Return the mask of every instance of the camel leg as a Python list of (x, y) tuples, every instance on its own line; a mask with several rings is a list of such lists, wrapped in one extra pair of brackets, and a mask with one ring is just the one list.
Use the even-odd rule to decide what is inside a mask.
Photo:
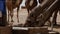
[(57, 9), (54, 13), (54, 15), (51, 23), (50, 19), (48, 19), (49, 24), (51, 25), (52, 22), (54, 24), (52, 25), (57, 25), (56, 19), (57, 21), (57, 15), (58, 11)]
[(17, 18), (19, 24), (19, 7), (18, 5), (17, 12)]
[(28, 13), (29, 15), (29, 9), (27, 9)]
[(57, 21), (57, 16), (58, 10), (56, 10), (54, 14), (52, 23), (55, 25), (57, 25), (56, 19)]
[(10, 13), (9, 15), (9, 9), (8, 12), (8, 23), (9, 21), (9, 17)]
[(29, 9), (27, 9), (28, 13), (29, 15)]
[(51, 22), (49, 18), (48, 21), (49, 22), (48, 25), (51, 25)]
[(13, 11), (11, 11), (10, 14), (11, 18), (11, 22), (15, 22), (13, 20)]
[(59, 9), (59, 16), (60, 14), (60, 7)]

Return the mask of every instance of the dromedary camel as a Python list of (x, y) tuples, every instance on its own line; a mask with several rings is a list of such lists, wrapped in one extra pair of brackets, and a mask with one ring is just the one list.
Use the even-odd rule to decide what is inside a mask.
[[(17, 8), (17, 18), (19, 23), (19, 20), (18, 15), (20, 4), (21, 4), (23, 0), (6, 0), (6, 6), (8, 10), (8, 23), (9, 21), (9, 14), (11, 17), (11, 22), (13, 22), (13, 9)], [(10, 11), (10, 15), (9, 13)]]
[[(55, 10), (59, 10), (57, 9), (59, 7), (59, 1), (58, 0), (45, 0), (43, 4), (41, 4), (42, 5), (38, 7), (33, 11), (30, 14), (28, 17), (25, 25), (26, 27), (34, 26), (34, 23), (37, 23), (38, 24), (38, 26), (42, 26), (47, 21)], [(39, 19), (39, 22), (38, 23), (36, 22), (36, 20), (35, 20), (36, 17), (39, 16), (42, 12), (45, 11), (43, 14), (43, 16), (45, 16), (46, 18), (43, 17)], [(43, 10), (43, 9), (46, 9), (46, 10)], [(53, 2), (55, 2), (53, 3)], [(53, 4), (51, 5), (51, 4)], [(49, 7), (49, 8), (48, 8)], [(36, 14), (37, 13), (37, 14)], [(41, 17), (41, 16), (40, 17)]]

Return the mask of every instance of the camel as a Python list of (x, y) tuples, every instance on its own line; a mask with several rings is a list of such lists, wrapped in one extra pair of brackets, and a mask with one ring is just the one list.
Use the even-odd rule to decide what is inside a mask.
[[(30, 12), (32, 13), (28, 16), (28, 20), (30, 18), (30, 20), (33, 16), (36, 20), (37, 16), (39, 16), (42, 12), (43, 14), (43, 10), (51, 5), (54, 1), (55, 0), (49, 0), (51, 1), (45, 0), (39, 5), (41, 6), (39, 6), (35, 9), (33, 9), (35, 10)], [(25, 22), (28, 23), (28, 21)], [(41, 10), (40, 11), (40, 9), (41, 9)], [(30, 17), (30, 16), (31, 16), (32, 17)], [(35, 21), (35, 20), (34, 19), (34, 21)]]
[[(8, 10), (8, 23), (9, 21), (9, 14), (11, 17), (11, 22), (13, 22), (13, 9), (17, 8), (17, 16), (18, 22), (19, 24), (19, 20), (18, 16), (19, 12), (18, 14), (20, 5), (21, 4), (23, 0), (6, 0), (6, 6)], [(9, 13), (10, 11), (10, 15)]]
[[(30, 13), (30, 15), (28, 17), (25, 26), (28, 27), (32, 25), (34, 26), (34, 23), (37, 23), (38, 24), (38, 26), (42, 26), (50, 17), (54, 11), (55, 12), (55, 10), (59, 10), (57, 8), (60, 7), (58, 5), (59, 4), (59, 1), (58, 0), (45, 0), (45, 2), (43, 4), (41, 4), (41, 6), (39, 6), (35, 10)], [(35, 18), (38, 17), (43, 12), (43, 16), (45, 15), (46, 16), (46, 18), (43, 17), (41, 18), (41, 15), (39, 19), (39, 22), (38, 23), (36, 22)], [(57, 2), (55, 4), (53, 2)], [(51, 5), (53, 3), (53, 5)], [(49, 14), (47, 14), (48, 12)], [(38, 13), (36, 14), (36, 13)], [(50, 5), (51, 5), (51, 6)], [(49, 8), (48, 8), (49, 7)], [(44, 9), (44, 10), (43, 9)], [(46, 9), (46, 10), (45, 10)], [(43, 11), (44, 11), (44, 12)], [(50, 11), (50, 12), (49, 12)], [(46, 13), (46, 14), (45, 13)], [(44, 19), (44, 20), (43, 20)]]

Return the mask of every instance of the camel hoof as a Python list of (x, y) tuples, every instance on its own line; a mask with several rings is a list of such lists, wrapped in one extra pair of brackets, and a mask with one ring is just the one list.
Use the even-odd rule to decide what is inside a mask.
[(19, 24), (19, 21), (18, 22)]
[(15, 22), (13, 20), (10, 22)]
[(56, 26), (58, 24), (53, 24), (53, 26)]

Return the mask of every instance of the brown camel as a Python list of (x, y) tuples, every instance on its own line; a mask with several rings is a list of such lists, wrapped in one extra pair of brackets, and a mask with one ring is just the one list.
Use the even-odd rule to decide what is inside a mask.
[[(19, 23), (18, 13), (20, 5), (21, 4), (23, 0), (6, 0), (6, 6), (8, 10), (8, 23), (9, 21), (9, 14), (11, 17), (11, 22), (13, 22), (13, 9), (17, 8), (17, 18)], [(10, 15), (9, 13), (10, 11)]]
[[(27, 20), (25, 25), (27, 25), (28, 24), (28, 26), (31, 25), (33, 23), (29, 24), (30, 21), (29, 21), (29, 19), (31, 19), (34, 20), (35, 23), (35, 20), (36, 20), (37, 16), (38, 16), (45, 11), (42, 10), (47, 9), (47, 7), (49, 7), (54, 2), (54, 0), (45, 0), (41, 3), (41, 5), (36, 8), (36, 9), (34, 9), (34, 11), (31, 11), (31, 14), (28, 16), (28, 20)], [(28, 21), (29, 21), (29, 22)]]
[[(59, 4), (59, 1), (58, 0), (46, 0), (47, 2), (46, 3), (41, 5), (41, 6), (38, 7), (33, 12), (31, 12), (31, 14), (28, 16), (28, 20), (26, 22), (25, 26), (29, 27), (30, 26), (33, 25), (34, 26), (34, 23), (40, 24), (38, 26), (40, 26), (43, 25), (50, 17), (55, 10), (59, 10), (57, 9), (59, 6), (58, 5)], [(46, 16), (46, 18), (43, 17), (39, 19), (39, 23), (36, 22), (35, 18), (41, 14), (43, 11), (47, 11), (43, 13), (43, 16)], [(46, 8), (47, 10), (42, 10), (43, 9)], [(56, 2), (56, 3), (53, 3), (53, 2)], [(53, 3), (53, 5), (51, 5)], [(50, 7), (48, 8), (48, 7)], [(41, 11), (42, 10), (42, 12)], [(49, 12), (49, 11), (51, 11)], [(57, 1), (58, 1), (58, 2)], [(51, 6), (50, 6), (51, 5)], [(37, 14), (36, 14), (37, 13)], [(46, 13), (46, 14), (45, 14)], [(41, 17), (41, 16), (40, 16)]]
[[(33, 3), (32, 1), (31, 3), (32, 0), (26, 0), (25, 4), (28, 12), (29, 14), (29, 10), (30, 11), (35, 7), (37, 6), (37, 0), (33, 0)], [(43, 1), (40, 2), (40, 0), (39, 1), (39, 3), (43, 3), (41, 2)], [(29, 4), (32, 3), (32, 5)], [(36, 18), (35, 17), (35, 19), (36, 19)]]

